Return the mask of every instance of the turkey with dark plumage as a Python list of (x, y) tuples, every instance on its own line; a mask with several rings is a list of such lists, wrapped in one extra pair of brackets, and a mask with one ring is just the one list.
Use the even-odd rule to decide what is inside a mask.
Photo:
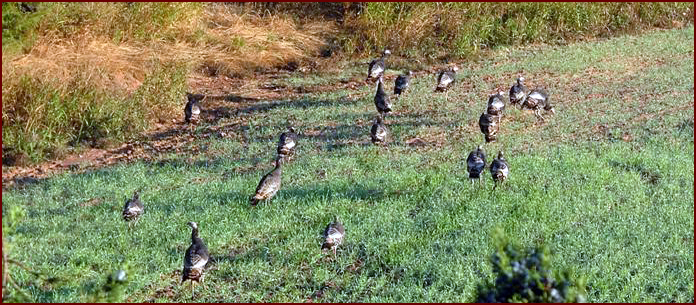
[(435, 92), (445, 92), (445, 101), (447, 101), (448, 95), (448, 90), (456, 81), (456, 71), (458, 71), (458, 66), (452, 66), (446, 70), (440, 72), (437, 79), (437, 84)]
[(378, 112), (383, 116), (388, 113), (392, 111), (392, 105), (389, 98), (384, 89), (383, 81), (381, 76), (380, 76), (377, 83), (377, 87), (374, 99), (375, 105)]
[(480, 144), (475, 150), (471, 151), (467, 158), (467, 170), (469, 173), (469, 178), (472, 184), (474, 183), (474, 179), (478, 179), (480, 184), (482, 182), (481, 175), (485, 169), (486, 165), (486, 156), (483, 149)]
[(188, 101), (185, 107), (185, 122), (190, 123), (193, 121), (198, 121), (200, 112), (199, 102), (206, 97), (202, 94), (195, 94), (187, 93), (187, 97)]
[(387, 127), (383, 124), (383, 120), (381, 116), (377, 116), (372, 126), (371, 131), (371, 140), (373, 144), (381, 144), (386, 143), (387, 137), (389, 132)]
[(391, 53), (389, 49), (385, 49), (382, 54), (380, 58), (374, 59), (369, 63), (368, 72), (367, 76), (366, 81), (375, 80), (382, 76), (386, 69), (386, 65), (385, 60)]
[(488, 143), (497, 141), (497, 136), (499, 129), (500, 125), (499, 124), (500, 120), (499, 116), (493, 115), (486, 113), (482, 113), (479, 120), (479, 125), (480, 129), (484, 136), (485, 141)]
[(295, 148), (297, 141), (297, 135), (294, 128), (290, 125), (287, 132), (283, 132), (280, 136), (277, 148), (278, 157), (283, 158), (290, 158), (294, 156)]
[(182, 275), (182, 284), (186, 281), (191, 281), (192, 297), (193, 295), (194, 283), (202, 283), (204, 279), (204, 269), (210, 258), (207, 247), (203, 241), (199, 236), (198, 224), (195, 222), (188, 222), (188, 225), (192, 228), (191, 239), (191, 244), (186, 251), (184, 259), (184, 263)]
[(410, 78), (412, 74), (412, 71), (408, 71), (407, 73), (398, 76), (395, 81), (394, 92), (394, 94), (398, 97), (407, 90), (410, 85)]
[(505, 105), (503, 97), (503, 92), (499, 92), (497, 93), (489, 96), (489, 98), (487, 106), (487, 113), (489, 114), (498, 116), (500, 118), (505, 108)]
[(555, 108), (551, 105), (548, 93), (545, 89), (540, 88), (536, 88), (529, 93), (524, 100), (521, 107), (528, 109), (532, 109), (536, 117), (543, 121), (545, 121), (544, 117), (541, 114), (541, 110), (555, 114)]
[(512, 105), (519, 104), (521, 105), (527, 95), (526, 96), (527, 89), (525, 85), (524, 84), (524, 77), (520, 76), (521, 77), (518, 77), (515, 84), (510, 88), (509, 95), (510, 104)]
[(505, 180), (506, 181), (509, 175), (509, 167), (507, 162), (504, 158), (502, 151), (499, 151), (497, 159), (494, 159), (490, 166), (490, 170), (494, 183), (494, 191), (498, 184), (502, 184)]
[(144, 207), (143, 203), (139, 200), (140, 190), (135, 190), (132, 197), (133, 198), (126, 200), (122, 213), (122, 216), (125, 221), (137, 220), (144, 211)]

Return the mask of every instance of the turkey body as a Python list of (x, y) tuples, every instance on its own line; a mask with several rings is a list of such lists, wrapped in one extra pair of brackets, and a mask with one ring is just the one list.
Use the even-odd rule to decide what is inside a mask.
[(502, 93), (497, 93), (495, 94), (490, 96), (488, 101), (487, 108), (487, 113), (493, 115), (500, 116), (504, 110), (505, 109), (505, 105)]
[(332, 222), (325, 228), (323, 236), (324, 240), (321, 247), (324, 251), (328, 250), (332, 250), (335, 257), (337, 247), (341, 245), (343, 241), (345, 233), (345, 229), (342, 223), (336, 218), (333, 222)]
[(281, 164), (283, 163), (283, 158), (277, 158), (275, 168), (261, 179), (257, 187), (254, 195), (250, 199), (250, 203), (255, 206), (261, 201), (270, 200), (274, 197), (280, 188), (281, 184), (281, 180), (282, 170)]
[(526, 97), (522, 104), (522, 108), (532, 109), (537, 117), (543, 121), (545, 120), (541, 113), (542, 109), (549, 112), (555, 113), (555, 108), (551, 105), (548, 93), (546, 90), (540, 88), (536, 88), (529, 93)]
[(471, 151), (467, 158), (467, 169), (469, 173), (469, 177), (473, 184), (473, 179), (479, 179), (479, 182), (481, 182), (481, 174), (485, 170), (486, 164), (486, 157), (485, 153), (480, 145), (475, 149), (475, 150)]
[(186, 105), (184, 110), (185, 114), (185, 122), (188, 123), (198, 120), (198, 116), (200, 115), (200, 108), (198, 104), (205, 96), (201, 94), (195, 94), (187, 93), (187, 97), (188, 101)]
[(437, 85), (435, 91), (442, 92), (447, 91), (449, 87), (455, 83), (456, 79), (456, 72), (458, 69), (457, 67), (453, 67), (449, 69), (444, 71), (440, 72), (437, 79)]
[(377, 79), (382, 76), (386, 68), (385, 60), (391, 53), (389, 49), (385, 49), (382, 54), (381, 58), (374, 59), (369, 63), (368, 74), (366, 80), (367, 81), (371, 79)]
[(408, 71), (407, 73), (398, 76), (395, 81), (394, 92), (395, 95), (399, 96), (407, 90), (410, 84), (410, 78), (412, 74), (412, 71)]
[(526, 93), (527, 89), (524, 85), (524, 79), (523, 77), (519, 77), (516, 82), (510, 89), (509, 94), (509, 98), (510, 104), (514, 105), (515, 104), (519, 104), (520, 104), (520, 106), (526, 97)]
[(209, 259), (209, 255), (207, 247), (198, 234), (198, 224), (194, 222), (189, 222), (188, 224), (192, 229), (191, 240), (191, 244), (186, 251), (184, 259), (184, 265), (182, 275), (182, 283), (188, 280), (192, 282), (202, 282), (204, 277), (204, 268)]
[(499, 116), (493, 115), (486, 113), (482, 113), (479, 120), (479, 125), (480, 129), (484, 136), (485, 142), (493, 142), (497, 141), (497, 136), (499, 129), (499, 120), (500, 122)]
[(280, 158), (283, 158), (294, 155), (295, 147), (297, 143), (297, 135), (293, 127), (288, 127), (288, 131), (281, 134), (279, 140), (277, 148), (277, 153)]
[(509, 167), (507, 162), (504, 158), (502, 151), (499, 151), (497, 159), (494, 159), (490, 166), (490, 170), (494, 183), (494, 191), (498, 184), (503, 183), (508, 178), (509, 174)]
[(374, 122), (371, 129), (371, 140), (373, 144), (376, 144), (385, 143), (388, 135), (388, 131), (387, 127), (383, 124), (382, 119), (381, 117), (377, 117)]
[(139, 198), (139, 191), (135, 191), (132, 198), (127, 200), (125, 204), (122, 212), (122, 216), (124, 220), (129, 221), (133, 220), (137, 220), (144, 211), (144, 206)]
[(389, 98), (384, 89), (384, 86), (382, 81), (382, 77), (380, 77), (377, 83), (377, 87), (374, 99), (374, 102), (377, 110), (382, 116), (392, 111), (392, 105)]

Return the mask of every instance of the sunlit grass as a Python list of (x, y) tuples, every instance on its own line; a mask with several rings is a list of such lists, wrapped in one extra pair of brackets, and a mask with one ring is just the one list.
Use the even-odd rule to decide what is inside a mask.
[[(477, 283), (492, 278), (488, 259), (494, 251), (490, 232), (499, 227), (523, 246), (547, 245), (554, 255), (553, 268), (567, 269), (588, 279), (588, 302), (693, 302), (693, 27), (532, 52), (527, 49), (499, 55), (497, 64), (477, 61), (463, 70), (446, 103), (443, 95), (433, 93), (435, 75), (414, 78), (412, 91), (395, 104), (395, 114), (386, 118), (393, 137), (388, 149), (368, 144), (370, 123), (375, 114), (372, 85), (353, 92), (344, 90), (308, 95), (299, 100), (283, 100), (263, 112), (245, 113), (247, 124), (232, 131), (247, 133), (248, 145), (227, 139), (200, 139), (193, 143), (216, 153), (172, 155), (163, 161), (119, 165), (81, 174), (66, 173), (3, 194), (3, 224), (13, 206), (26, 210), (26, 217), (5, 239), (12, 248), (11, 256), (38, 270), (66, 280), (52, 286), (32, 285), (33, 276), (17, 268), (11, 271), (36, 302), (82, 302), (116, 268), (128, 269), (127, 301), (190, 301), (190, 291), (179, 284), (184, 252), (191, 240), (187, 221), (199, 222), (202, 237), (216, 261), (207, 272), (205, 288), (197, 288), (196, 302), (299, 302), (307, 300), (334, 302), (473, 302)], [(558, 112), (542, 124), (530, 112), (507, 108), (498, 143), (483, 145), (491, 161), (500, 148), (505, 151), (511, 170), (509, 182), (493, 194), (490, 175), (485, 175), (485, 186), (471, 186), (466, 174), (465, 155), (483, 140), (476, 124), (490, 90), (511, 85), (519, 70), (523, 71), (530, 85), (546, 84)], [(247, 202), (262, 175), (271, 169), (277, 138), (291, 116), (300, 135), (296, 159), (284, 168), (282, 189), (272, 203), (251, 207)], [(321, 232), (335, 214), (345, 223), (347, 235), (335, 261), (320, 254)], [(122, 205), (135, 188), (142, 188), (146, 212), (133, 230), (119, 218)], [(430, 144), (414, 148), (404, 143), (417, 136)]]

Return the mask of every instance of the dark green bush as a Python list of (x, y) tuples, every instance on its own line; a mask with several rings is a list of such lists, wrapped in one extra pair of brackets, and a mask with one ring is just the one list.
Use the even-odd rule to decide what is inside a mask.
[(581, 303), (585, 301), (585, 288), (584, 279), (576, 279), (568, 272), (554, 272), (551, 267), (551, 259), (547, 247), (540, 247), (527, 251), (523, 251), (506, 240), (503, 234), (499, 231), (495, 235), (498, 251), (491, 258), (493, 272), (496, 276), (496, 281), (478, 285), (476, 302), (482, 303), (513, 302), (536, 303), (555, 303), (568, 302)]

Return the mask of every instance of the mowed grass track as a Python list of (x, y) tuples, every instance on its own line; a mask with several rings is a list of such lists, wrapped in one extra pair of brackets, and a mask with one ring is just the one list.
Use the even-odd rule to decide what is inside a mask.
[[(488, 258), (494, 252), (491, 234), (497, 226), (523, 246), (548, 245), (553, 254), (554, 269), (567, 269), (588, 280), (588, 302), (693, 302), (694, 164), (693, 135), (694, 82), (693, 27), (559, 47), (532, 47), (516, 50), (499, 50), (492, 59), (463, 65), (446, 104), (442, 94), (434, 94), (435, 75), (419, 75), (413, 80), (412, 91), (394, 104), (396, 113), (386, 119), (393, 136), (388, 149), (369, 145), (369, 130), (374, 116), (373, 85), (356, 91), (341, 91), (309, 95), (300, 100), (262, 102), (261, 110), (241, 114), (245, 124), (232, 124), (225, 120), (214, 122), (238, 135), (234, 139), (213, 137), (196, 141), (202, 152), (195, 155), (171, 155), (159, 162), (138, 162), (81, 174), (66, 173), (17, 190), (3, 191), (3, 223), (13, 205), (22, 207), (28, 215), (11, 236), (4, 236), (12, 245), (12, 256), (41, 271), (68, 280), (54, 285), (31, 285), (32, 276), (16, 267), (11, 272), (38, 302), (82, 301), (105, 281), (105, 276), (114, 269), (126, 268), (129, 276), (126, 301), (190, 301), (190, 291), (178, 284), (185, 250), (191, 242), (188, 221), (196, 221), (214, 259), (207, 272), (205, 289), (197, 288), (195, 301), (258, 302), (300, 302), (310, 300), (332, 302), (473, 302), (476, 284), (493, 278)], [(486, 171), (484, 187), (470, 186), (464, 161), (469, 151), (484, 140), (476, 124), (489, 94), (497, 87), (508, 89), (519, 72), (524, 72), (528, 86), (546, 85), (558, 112), (539, 124), (532, 113), (507, 107), (497, 143), (483, 145), (490, 162), (499, 150), (504, 150), (511, 169), (509, 182), (493, 194), (490, 174)], [(300, 137), (296, 158), (284, 168), (283, 186), (273, 203), (251, 208), (247, 202), (261, 176), (271, 169), (277, 138), (289, 118), (295, 121)], [(345, 223), (347, 235), (335, 261), (320, 254), (320, 234), (335, 214)], [(147, 214), (131, 230), (119, 217), (124, 200), (140, 186)], [(417, 136), (431, 145), (413, 148), (405, 143)], [(353, 73), (363, 75), (362, 66)]]

